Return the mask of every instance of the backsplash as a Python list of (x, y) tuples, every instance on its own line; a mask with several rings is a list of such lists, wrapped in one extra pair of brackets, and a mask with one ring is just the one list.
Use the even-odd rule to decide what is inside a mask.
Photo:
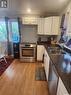
[(47, 40), (47, 42), (52, 40), (56, 40), (57, 42), (57, 36), (53, 36), (52, 34), (52, 36), (48, 36), (42, 35), (43, 36), (38, 36), (38, 41), (46, 42)]
[(37, 26), (35, 25), (22, 25), (21, 28), (21, 42), (28, 42), (33, 43), (37, 43)]

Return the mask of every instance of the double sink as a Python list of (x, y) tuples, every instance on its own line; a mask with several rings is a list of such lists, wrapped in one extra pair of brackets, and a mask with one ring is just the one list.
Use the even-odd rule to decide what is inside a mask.
[[(71, 73), (71, 55), (68, 54), (68, 53), (65, 52), (64, 50), (58, 47), (48, 47), (48, 52), (51, 57), (54, 61), (55, 64), (57, 62), (57, 60), (59, 60), (59, 64), (57, 64), (57, 66), (59, 65), (59, 67), (58, 68), (60, 68), (60, 71), (66, 74), (67, 74), (67, 75)], [(58, 58), (60, 58), (58, 59)], [(59, 59), (60, 59), (60, 60)]]
[(62, 49), (58, 47), (48, 47), (48, 52), (51, 54), (65, 54), (65, 51)]

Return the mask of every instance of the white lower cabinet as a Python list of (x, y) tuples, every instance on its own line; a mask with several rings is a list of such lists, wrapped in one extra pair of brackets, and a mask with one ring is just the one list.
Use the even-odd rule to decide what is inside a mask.
[(37, 45), (37, 61), (42, 61), (43, 59), (44, 50), (44, 46), (42, 45)]
[(45, 48), (44, 57), (44, 65), (46, 76), (48, 82), (49, 69), (49, 65), (50, 59), (46, 50)]
[(58, 86), (57, 95), (69, 95), (68, 92), (65, 87), (60, 77), (59, 80)]

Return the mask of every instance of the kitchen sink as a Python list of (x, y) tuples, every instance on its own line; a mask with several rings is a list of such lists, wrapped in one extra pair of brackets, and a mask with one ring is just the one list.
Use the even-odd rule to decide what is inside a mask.
[(52, 54), (66, 54), (64, 53), (66, 52), (58, 47), (48, 47), (48, 52)]
[(65, 52), (61, 50), (50, 50), (50, 53), (55, 54), (65, 54)]

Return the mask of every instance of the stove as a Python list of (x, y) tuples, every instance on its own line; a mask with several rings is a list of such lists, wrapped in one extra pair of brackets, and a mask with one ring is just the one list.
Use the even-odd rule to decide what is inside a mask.
[(36, 60), (36, 43), (21, 43), (20, 46), (20, 61), (25, 62), (35, 62)]

